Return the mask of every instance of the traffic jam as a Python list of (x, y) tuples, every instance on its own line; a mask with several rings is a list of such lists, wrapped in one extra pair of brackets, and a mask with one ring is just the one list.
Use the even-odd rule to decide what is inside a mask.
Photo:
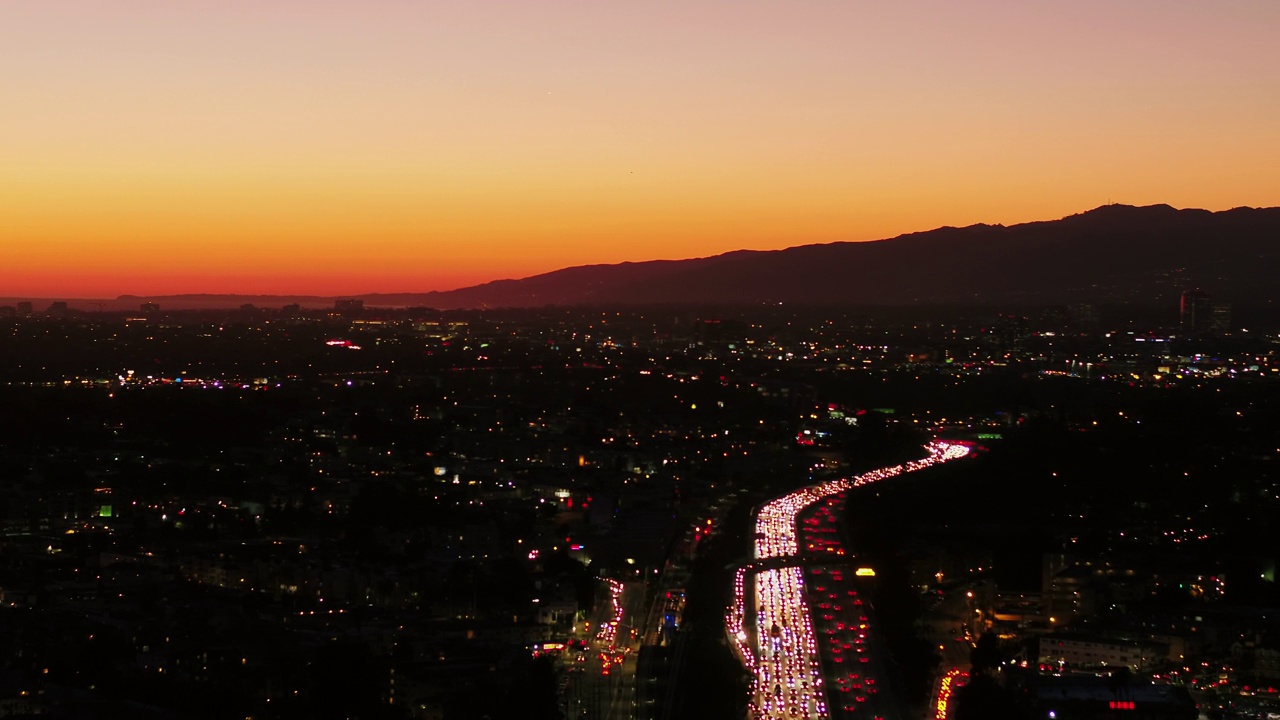
[(881, 692), (880, 662), (876, 657), (867, 606), (855, 586), (860, 576), (874, 575), (873, 570), (842, 565), (846, 551), (839, 540), (838, 511), (852, 489), (966, 456), (970, 449), (965, 445), (935, 441), (927, 446), (927, 458), (802, 488), (764, 504), (756, 514), (755, 560), (739, 569), (735, 576), (734, 601), (725, 618), (728, 635), (752, 677), (750, 715), (759, 720), (850, 718), (883, 718), (891, 703)]

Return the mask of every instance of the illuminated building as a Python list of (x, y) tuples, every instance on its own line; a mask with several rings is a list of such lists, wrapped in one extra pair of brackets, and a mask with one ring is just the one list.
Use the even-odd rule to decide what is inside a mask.
[(1128, 667), (1133, 670), (1141, 669), (1156, 659), (1162, 660), (1168, 654), (1156, 648), (1144, 646), (1140, 643), (1092, 636), (1069, 634), (1061, 634), (1040, 638), (1040, 662), (1049, 665), (1066, 665), (1074, 667)]
[(1231, 315), (1231, 304), (1212, 300), (1210, 295), (1199, 289), (1193, 289), (1182, 292), (1180, 303), (1180, 327), (1185, 334), (1224, 333), (1230, 329)]
[(1187, 333), (1195, 333), (1204, 331), (1208, 328), (1210, 313), (1209, 295), (1200, 289), (1192, 289), (1183, 292), (1180, 301), (1180, 325), (1182, 330)]

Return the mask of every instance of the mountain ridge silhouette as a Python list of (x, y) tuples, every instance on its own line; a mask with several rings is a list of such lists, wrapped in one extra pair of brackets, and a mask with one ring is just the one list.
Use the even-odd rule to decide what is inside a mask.
[[(1184, 289), (1199, 286), (1218, 298), (1242, 305), (1280, 303), (1280, 284), (1272, 279), (1280, 265), (1280, 207), (1223, 210), (1177, 209), (1166, 204), (1143, 206), (1109, 204), (1063, 218), (1010, 225), (986, 224), (939, 228), (878, 240), (799, 245), (777, 250), (737, 250), (707, 257), (572, 266), (520, 279), (504, 279), (448, 291), (358, 294), (338, 297), (363, 299), (368, 306), (429, 307), (439, 309), (536, 307), (551, 305), (757, 304), (772, 303), (875, 306), (1100, 303), (1169, 303)], [(152, 301), (167, 309), (299, 303), (312, 308), (333, 304), (334, 296), (193, 294), (156, 296), (123, 295), (108, 304), (122, 308)]]

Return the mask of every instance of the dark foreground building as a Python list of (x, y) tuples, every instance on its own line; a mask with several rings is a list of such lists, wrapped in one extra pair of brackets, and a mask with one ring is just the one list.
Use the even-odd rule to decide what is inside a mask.
[(1086, 676), (1038, 676), (1028, 688), (1034, 710), (1030, 716), (1055, 720), (1195, 720), (1198, 715), (1195, 704), (1185, 688), (1167, 685), (1119, 684), (1113, 678)]

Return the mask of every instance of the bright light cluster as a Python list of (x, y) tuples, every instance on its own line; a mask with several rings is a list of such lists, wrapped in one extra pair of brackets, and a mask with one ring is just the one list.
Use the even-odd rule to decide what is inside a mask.
[(745, 586), (748, 569), (744, 567), (739, 567), (735, 574), (734, 587), (734, 601), (730, 605), (726, 614), (726, 625), (730, 639), (740, 656), (745, 667), (754, 675), (756, 668), (755, 655), (745, 625)]
[(952, 669), (942, 678), (936, 700), (934, 720), (946, 720), (950, 709), (951, 700), (955, 690), (962, 684), (959, 679), (968, 677), (968, 673), (960, 669)]
[(798, 551), (796, 517), (806, 507), (830, 495), (855, 487), (861, 486), (965, 456), (970, 451), (967, 446), (937, 441), (927, 444), (928, 457), (903, 464), (871, 471), (855, 477), (838, 479), (800, 489), (769, 502), (758, 512), (756, 524), (756, 558), (761, 559), (796, 555)]
[[(805, 593), (804, 571), (800, 566), (763, 568), (757, 563), (739, 570), (735, 576), (734, 602), (726, 617), (727, 632), (752, 675), (751, 716), (757, 719), (824, 719), (829, 717), (823, 686), (823, 675), (815, 633)], [(924, 459), (803, 488), (769, 502), (757, 514), (755, 554), (758, 560), (793, 558), (799, 554), (797, 517), (805, 508), (836, 493), (965, 456), (970, 450), (966, 446), (936, 441), (927, 445), (928, 456)], [(746, 574), (757, 569), (754, 586), (756, 605), (755, 643), (746, 627)], [(857, 681), (856, 673), (845, 679)]]
[(804, 580), (800, 566), (760, 571), (756, 576), (759, 659), (756, 669), (752, 708), (757, 718), (823, 718), (827, 716), (817, 644), (807, 605), (803, 600)]
[(623, 583), (613, 579), (605, 579), (609, 586), (611, 596), (610, 600), (612, 612), (612, 616), (609, 621), (602, 622), (596, 635), (596, 639), (602, 646), (611, 650), (615, 647), (617, 632), (623, 616), (623, 608), (620, 599), (623, 589)]

